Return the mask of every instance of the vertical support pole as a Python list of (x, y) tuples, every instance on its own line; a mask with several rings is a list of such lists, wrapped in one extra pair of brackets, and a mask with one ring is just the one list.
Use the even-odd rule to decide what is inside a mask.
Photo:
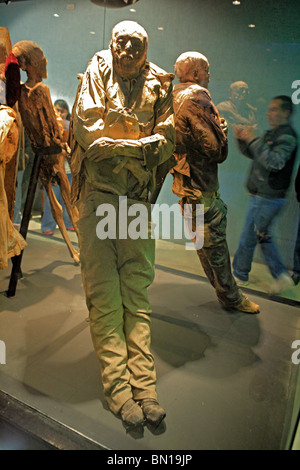
[[(35, 195), (39, 176), (42, 159), (43, 158), (42, 153), (35, 153), (35, 157), (31, 174), (25, 203), (20, 228), (20, 234), (26, 239)], [(23, 249), (20, 254), (12, 258), (12, 268), (9, 285), (6, 294), (7, 297), (11, 297), (15, 296), (16, 289), (18, 280), (21, 276), (21, 265), (23, 253)]]

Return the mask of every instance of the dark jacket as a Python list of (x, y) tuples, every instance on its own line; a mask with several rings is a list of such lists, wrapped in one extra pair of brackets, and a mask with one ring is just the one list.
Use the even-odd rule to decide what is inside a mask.
[(295, 189), (297, 200), (300, 204), (300, 167), (299, 165), (297, 175), (295, 181)]
[(211, 99), (210, 94), (208, 90), (195, 83), (188, 82), (175, 85), (173, 93), (174, 99), (175, 124), (176, 130), (176, 147), (175, 156), (177, 160), (177, 164), (171, 171), (174, 177), (173, 188), (173, 192), (180, 197), (189, 195), (193, 195), (197, 197), (206, 192), (215, 192), (219, 189), (218, 174), (218, 165), (226, 159), (228, 151), (228, 145), (227, 138), (222, 130), (219, 114)]
[(250, 193), (264, 197), (277, 198), (284, 198), (290, 183), (297, 151), (297, 135), (293, 128), (288, 124), (266, 132), (261, 138), (255, 138), (249, 145), (239, 140), (239, 147), (243, 154), (253, 160), (247, 183), (247, 187)]

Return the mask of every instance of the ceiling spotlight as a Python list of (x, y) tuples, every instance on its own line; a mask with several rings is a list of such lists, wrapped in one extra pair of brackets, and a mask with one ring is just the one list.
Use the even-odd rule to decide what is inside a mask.
[(237, 0), (235, 0), (231, 3), (234, 5), (240, 5), (241, 2)]
[(90, 34), (94, 35), (95, 33), (96, 35), (95, 31), (90, 31)]
[(59, 17), (59, 14), (54, 13), (56, 14), (52, 15), (55, 17)]
[(157, 29), (161, 31), (164, 30), (164, 27), (158, 27)]
[(136, 12), (136, 10), (132, 8), (128, 11), (132, 12)]
[(251, 28), (255, 28), (255, 24), (249, 24), (248, 27)]

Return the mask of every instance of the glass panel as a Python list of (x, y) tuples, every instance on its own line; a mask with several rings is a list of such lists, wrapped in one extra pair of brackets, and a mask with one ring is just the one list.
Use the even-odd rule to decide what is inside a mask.
[[(299, 106), (300, 100), (300, 71), (299, 67), (300, 47), (300, 12), (299, 1), (279, 2), (268, 0), (247, 1), (201, 0), (140, 0), (124, 6), (125, 0), (105, 1), (101, 2), (82, 0), (27, 0), (0, 5), (1, 26), (9, 27), (12, 45), (23, 38), (33, 40), (41, 46), (48, 61), (48, 78), (46, 82), (50, 89), (53, 102), (58, 98), (64, 98), (72, 108), (78, 83), (76, 76), (84, 71), (94, 53), (109, 46), (112, 27), (121, 20), (128, 19), (139, 22), (148, 32), (149, 40), (148, 59), (169, 72), (173, 72), (176, 59), (181, 53), (189, 50), (201, 52), (208, 58), (210, 65), (210, 79), (209, 90), (215, 105), (233, 100), (232, 84), (241, 81), (247, 83), (246, 99), (256, 116), (256, 131), (259, 135), (268, 128), (266, 113), (270, 100), (276, 95), (287, 95), (291, 97), (295, 106), (293, 121), (294, 127), (300, 136)], [(236, 252), (244, 224), (249, 198), (245, 185), (251, 162), (242, 155), (238, 149), (232, 128), (229, 128), (229, 154), (227, 160), (219, 166), (220, 196), (228, 206), (227, 229), (227, 238), (231, 256)], [(293, 267), (293, 256), (298, 227), (299, 207), (295, 194), (294, 181), (299, 162), (295, 166), (285, 205), (274, 226), (274, 237), (287, 268), (291, 271)], [(194, 251), (186, 250), (184, 242), (173, 237), (169, 240), (158, 240), (156, 263), (170, 268), (194, 274), (205, 275)], [(258, 246), (255, 251), (249, 287), (254, 290), (266, 292), (272, 279)], [(172, 192), (172, 177), (168, 174), (157, 203), (177, 204), (178, 199)], [(283, 292), (282, 296), (291, 302), (300, 300), (299, 286)], [(220, 105), (220, 114), (224, 113)], [(174, 84), (179, 81), (175, 77)]]
[[(230, 86), (237, 81), (247, 82), (248, 88), (247, 101), (256, 111), (258, 134), (267, 129), (266, 112), (271, 97), (284, 94), (292, 97), (295, 105), (294, 125), (299, 134), (298, 104), (300, 100), (299, 61), (300, 48), (299, 33), (299, 5), (295, 0), (282, 4), (270, 1), (242, 2), (197, 0), (157, 0), (132, 2), (116, 1), (93, 1), (79, 0), (75, 2), (36, 0), (1, 4), (1, 25), (9, 27), (12, 43), (28, 37), (38, 43), (43, 49), (48, 61), (48, 78), (46, 83), (50, 88), (53, 100), (63, 96), (72, 107), (78, 83), (75, 75), (85, 70), (88, 62), (95, 52), (109, 46), (112, 27), (118, 22), (125, 19), (135, 20), (144, 26), (149, 36), (148, 59), (171, 73), (176, 59), (183, 51), (196, 50), (203, 53), (210, 61), (210, 93), (215, 104), (230, 101)], [(251, 162), (238, 151), (233, 131), (229, 128), (229, 157), (219, 168), (220, 194), (228, 208), (227, 238), (231, 256), (237, 250), (249, 198), (245, 184)], [(293, 256), (298, 224), (299, 205), (296, 200), (293, 182), (297, 165), (296, 165), (284, 209), (274, 224), (274, 237), (286, 265), (290, 271), (293, 267)], [(192, 254), (187, 252), (182, 241), (173, 239), (171, 243), (159, 240), (157, 262), (178, 268), (178, 256), (180, 252), (180, 267), (195, 273), (202, 273), (198, 261)], [(258, 246), (254, 255), (254, 263), (250, 277), (250, 288), (266, 292), (272, 279)], [(169, 174), (159, 197), (158, 203), (166, 202), (171, 205), (177, 203), (178, 199), (171, 191), (172, 179)], [(299, 289), (290, 289), (282, 294), (292, 300), (299, 300)]]

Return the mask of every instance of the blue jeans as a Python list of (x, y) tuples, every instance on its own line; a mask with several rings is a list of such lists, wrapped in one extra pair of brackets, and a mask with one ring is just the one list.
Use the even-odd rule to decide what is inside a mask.
[(296, 242), (294, 252), (294, 260), (293, 273), (298, 276), (300, 276), (300, 214), (299, 212), (298, 225), (298, 230)]
[(247, 212), (245, 225), (241, 235), (238, 249), (233, 260), (233, 274), (239, 279), (243, 281), (247, 281), (251, 270), (251, 266), (255, 249), (257, 244), (260, 246), (267, 265), (272, 275), (276, 280), (283, 272), (287, 272), (277, 248), (274, 243), (271, 236), (271, 230), (274, 220), (284, 205), (285, 199), (266, 198), (258, 196), (251, 196)]
[[(41, 224), (41, 228), (42, 232), (50, 230), (54, 231), (56, 228), (56, 222), (52, 215), (50, 203), (46, 190), (43, 188), (44, 193), (45, 197), (44, 206), (44, 210)], [(53, 185), (52, 187), (57, 200), (62, 207), (63, 211), (63, 219), (66, 229), (71, 228), (72, 224), (69, 217), (62, 197), (59, 185)], [(67, 174), (70, 185), (72, 180), (72, 174)]]

